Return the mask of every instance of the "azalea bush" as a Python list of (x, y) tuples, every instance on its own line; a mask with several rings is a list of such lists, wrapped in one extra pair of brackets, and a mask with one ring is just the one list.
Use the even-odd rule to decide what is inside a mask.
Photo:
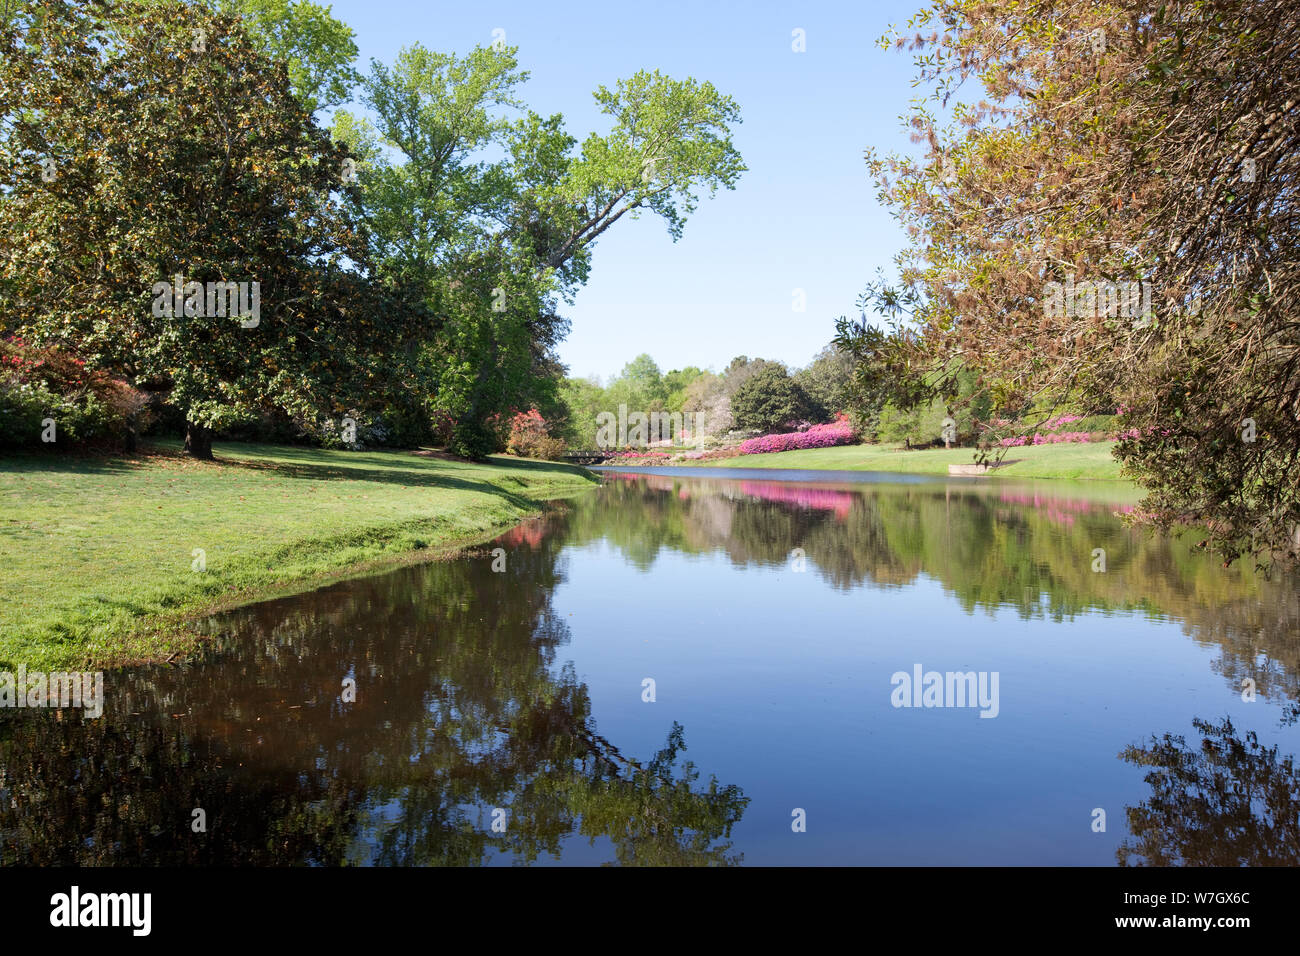
[(846, 415), (841, 415), (834, 422), (811, 426), (805, 431), (767, 435), (749, 439), (741, 443), (737, 451), (740, 455), (769, 453), (812, 448), (823, 448), (856, 443), (857, 437)]
[[(96, 444), (117, 445), (126, 443), (129, 435), (148, 424), (148, 396), (121, 381), (87, 367), (85, 361), (62, 349), (35, 347), (16, 336), (0, 340), (0, 445)], [(48, 419), (54, 420), (54, 443), (43, 442)]]
[(1063, 426), (1063, 425), (1075, 423), (1083, 420), (1083, 416), (1067, 414), (1055, 417), (1049, 420), (1042, 425), (1042, 431), (1050, 433)]
[(565, 446), (563, 441), (550, 435), (550, 426), (537, 409), (533, 408), (525, 412), (519, 412), (511, 417), (509, 436), (506, 443), (506, 449), (508, 453), (522, 457), (551, 460), (558, 460), (563, 457)]

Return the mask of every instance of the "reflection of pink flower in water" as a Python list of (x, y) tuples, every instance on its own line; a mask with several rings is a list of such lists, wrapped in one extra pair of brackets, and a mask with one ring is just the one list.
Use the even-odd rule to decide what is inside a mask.
[[(742, 494), (763, 500), (795, 505), (802, 508), (832, 511), (842, 520), (852, 507), (854, 499), (851, 493), (828, 489), (750, 480), (738, 482)], [(675, 492), (680, 500), (690, 500), (691, 492), (687, 485), (676, 488), (679, 479), (674, 477), (633, 473), (609, 473), (610, 478), (641, 485), (648, 489), (670, 493)], [(732, 482), (726, 482), (727, 487), (736, 487)]]
[(741, 486), (742, 493), (768, 501), (792, 504), (802, 508), (833, 511), (839, 519), (843, 519), (851, 509), (853, 504), (853, 495), (847, 492), (794, 485), (786, 485), (749, 481), (742, 481)]
[(611, 472), (608, 476), (631, 484), (640, 484), (652, 490), (672, 492), (677, 481), (674, 477), (639, 473), (615, 473)]
[(1041, 512), (1048, 520), (1067, 526), (1073, 526), (1076, 515), (1086, 513), (1109, 513), (1113, 511), (1129, 512), (1135, 508), (1131, 505), (1113, 506), (1083, 499), (1074, 499), (1032, 494), (1020, 494), (1009, 492), (1000, 492), (999, 500), (1006, 503), (1031, 507)]
[(499, 543), (508, 548), (514, 548), (526, 543), (532, 549), (539, 548), (546, 532), (545, 519), (538, 519), (525, 522), (513, 528), (497, 539)]

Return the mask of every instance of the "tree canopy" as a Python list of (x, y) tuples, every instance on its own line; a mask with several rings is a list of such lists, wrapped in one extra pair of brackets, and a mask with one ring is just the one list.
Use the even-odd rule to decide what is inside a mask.
[(209, 457), (210, 431), (274, 409), (310, 428), (320, 417), (340, 414), (359, 401), (410, 342), (431, 329), (420, 313), (369, 279), (361, 227), (339, 196), (346, 152), (318, 127), (292, 93), (285, 67), (264, 57), (232, 17), (179, 3), (126, 3), (111, 9), (56, 0), (0, 36), (1, 168), (8, 174), (0, 210), (0, 288), (5, 298), (5, 329), (37, 344), (62, 344), (92, 364), (164, 395), (186, 417), (191, 451)]
[(1197, 523), (1222, 553), (1294, 560), (1300, 556), (1300, 325), (1296, 324), (1297, 286), (1295, 190), (1300, 139), (1300, 18), (1293, 4), (1277, 0), (1227, 0), (1217, 3), (1122, 0), (1112, 3), (938, 0), (881, 43), (916, 50), (918, 79), (931, 92), (906, 118), (921, 156), (866, 154), (884, 202), (894, 209), (911, 237), (886, 305), (911, 308), (906, 366), (936, 375), (935, 388), (960, 365), (976, 370), (994, 408), (1072, 401), (1120, 409), (1128, 437), (1117, 448), (1127, 473), (1150, 490), (1140, 517), (1166, 529)]
[[(449, 424), (452, 450), (475, 458), (500, 447), (500, 422), (530, 407), (555, 412), (564, 371), (554, 350), (570, 328), (560, 309), (588, 278), (596, 239), (625, 215), (658, 214), (675, 240), (703, 195), (734, 186), (745, 167), (731, 140), (740, 109), (709, 83), (644, 70), (594, 94), (611, 128), (579, 142), (565, 131), (563, 118), (530, 112), (519, 95), (526, 78), (513, 48), (478, 47), (463, 56), (412, 45), (359, 78), (352, 32), (320, 5), (304, 0), (127, 0), (119, 4), (56, 0), (14, 12), (0, 33), (0, 299), (2, 336), (38, 348), (61, 347), (124, 383), (153, 393), (187, 421), (190, 450), (208, 456), (212, 431), (272, 416), (308, 436), (334, 434), (341, 418), (364, 419), (368, 433), (428, 441)], [(359, 79), (369, 118), (337, 110), (329, 133), (317, 126), (315, 112), (346, 103)]]
[(810, 401), (796, 380), (792, 378), (784, 366), (773, 362), (765, 362), (738, 387), (732, 399), (732, 413), (739, 428), (767, 431), (784, 431), (806, 419), (812, 412)]
[(528, 74), (518, 68), (516, 48), (478, 47), (465, 56), (435, 53), (418, 44), (403, 50), (392, 67), (375, 62), (364, 82), (364, 101), (377, 117), (375, 126), (344, 113), (336, 121), (335, 133), (365, 159), (360, 176), (362, 212), (371, 230), (379, 272), (419, 286), (433, 310), (447, 319), (441, 334), (430, 342), (421, 367), (433, 405), (455, 417), (454, 449), (472, 456), (491, 449), (490, 419), (519, 408), (554, 403), (561, 370), (553, 349), (569, 328), (558, 309), (588, 278), (594, 241), (623, 216), (650, 210), (666, 220), (671, 237), (677, 238), (702, 189), (733, 188), (744, 167), (731, 141), (730, 126), (740, 120), (737, 106), (709, 84), (643, 72), (595, 94), (602, 111), (615, 120), (607, 135), (591, 134), (578, 150), (559, 115), (543, 117), (525, 108), (518, 93)]

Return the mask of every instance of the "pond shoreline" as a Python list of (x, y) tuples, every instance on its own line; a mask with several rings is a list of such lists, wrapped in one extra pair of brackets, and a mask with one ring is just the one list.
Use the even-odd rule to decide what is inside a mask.
[(0, 670), (24, 663), (30, 668), (111, 667), (184, 658), (198, 650), (204, 640), (193, 625), (210, 614), (409, 564), (438, 560), (488, 540), (544, 510), (545, 504), (597, 487), (598, 479), (587, 470), (560, 464), (497, 458), (481, 463), (444, 460), (401, 451), (352, 452), (298, 447), (223, 443), (216, 446), (217, 463), (194, 461), (163, 445), (133, 457), (22, 454), (6, 457), (0, 476), (0, 498), (8, 505), (3, 526), (7, 600), (0, 610)]

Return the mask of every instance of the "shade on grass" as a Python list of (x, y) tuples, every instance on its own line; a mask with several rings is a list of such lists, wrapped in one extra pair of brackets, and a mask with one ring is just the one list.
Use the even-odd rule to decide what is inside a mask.
[(216, 446), (216, 464), (181, 457), (174, 446), (135, 458), (85, 457), (37, 453), (7, 456), (0, 461), (0, 567), (6, 598), (0, 605), (0, 665), (54, 666), (160, 657), (194, 645), (182, 622), (208, 608), (304, 587), (368, 564), (408, 559), (418, 550), (486, 537), (537, 510), (542, 502), (595, 486), (590, 474), (566, 465), (498, 458), (484, 465), (391, 451), (351, 452), (289, 447), (226, 444)]

